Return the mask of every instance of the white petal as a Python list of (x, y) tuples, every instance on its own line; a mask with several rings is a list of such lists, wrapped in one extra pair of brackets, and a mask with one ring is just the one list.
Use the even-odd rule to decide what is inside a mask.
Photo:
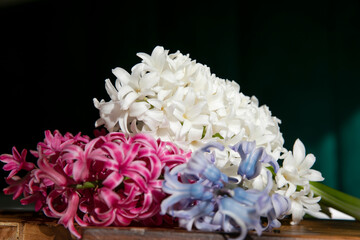
[(226, 117), (227, 116), (227, 112), (225, 108), (220, 108), (222, 109), (219, 109), (215, 112), (221, 117)]
[(161, 101), (157, 99), (148, 99), (147, 102), (156, 108), (160, 110), (162, 107), (162, 101)]
[(148, 111), (147, 111), (145, 115), (143, 120), (146, 125), (153, 131), (154, 131), (158, 128), (161, 123), (164, 116), (163, 112), (158, 110), (153, 109)]
[(182, 126), (180, 133), (181, 134), (178, 136), (182, 137), (186, 135), (184, 134), (187, 134), (191, 128), (192, 126), (191, 122), (185, 119)]
[(173, 136), (175, 136), (179, 135), (179, 134), (181, 130), (182, 125), (181, 124), (179, 121), (169, 121), (169, 132), (170, 130), (173, 134)]
[(131, 87), (127, 85), (125, 86), (124, 86), (120, 89), (119, 90), (117, 94), (118, 99), (122, 99), (126, 97), (126, 95), (130, 93), (131, 92), (135, 92), (135, 90)]
[(189, 142), (195, 141), (201, 139), (203, 130), (204, 129), (200, 128), (193, 127), (189, 130), (187, 138)]
[(141, 52), (137, 53), (136, 55), (142, 59), (145, 63), (149, 64), (151, 61), (150, 62), (151, 56), (145, 53)]
[(200, 115), (195, 118), (190, 121), (194, 124), (192, 125), (199, 125), (204, 126), (209, 124), (209, 116), (207, 115)]
[[(122, 85), (128, 84), (129, 83), (131, 78), (129, 73), (125, 70), (119, 67), (118, 67), (114, 69), (113, 68), (112, 72), (117, 78), (118, 79), (119, 79)], [(119, 88), (118, 89), (119, 91)]]
[(316, 159), (314, 155), (312, 154), (308, 154), (300, 165), (300, 169), (310, 169), (313, 165), (314, 164)]
[(173, 116), (177, 118), (180, 122), (183, 122), (184, 120), (183, 114), (185, 113), (177, 108), (175, 108), (173, 112)]
[(135, 102), (130, 106), (129, 111), (129, 116), (132, 117), (138, 117), (143, 114), (149, 109), (150, 105), (148, 103), (144, 102)]
[(100, 102), (95, 98), (93, 98), (93, 102), (95, 107), (98, 109), (100, 108)]
[(293, 156), (291, 151), (289, 151), (286, 155), (286, 156), (283, 162), (283, 167), (286, 169), (291, 169), (296, 167), (296, 162)]
[(108, 102), (101, 105), (101, 107), (100, 112), (101, 110), (101, 114), (105, 114), (108, 115), (112, 113), (113, 113), (113, 111), (115, 107), (115, 102)]
[(297, 224), (301, 221), (303, 217), (305, 212), (304, 211), (302, 204), (301, 204), (296, 201), (292, 201), (291, 205), (292, 221), (291, 223), (292, 225)]
[(309, 205), (305, 204), (303, 205), (304, 207), (304, 211), (307, 213), (315, 213), (320, 211), (321, 209), (320, 205), (318, 204), (313, 204)]
[(111, 79), (106, 79), (105, 82), (105, 88), (108, 94), (112, 100), (118, 100), (117, 95), (117, 91), (116, 89), (112, 84), (110, 80)]
[(310, 172), (305, 176), (303, 177), (305, 177), (310, 181), (322, 181), (325, 179), (322, 176), (321, 172), (312, 169), (308, 171)]
[(128, 123), (128, 112), (126, 111), (121, 111), (119, 115), (121, 115), (118, 118), (119, 125), (121, 130), (125, 133), (130, 133), (127, 127)]
[(293, 147), (293, 151), (294, 159), (296, 160), (298, 164), (305, 158), (305, 147), (303, 143), (298, 139), (295, 142), (295, 143)]
[(283, 168), (280, 168), (275, 177), (277, 184), (278, 188), (281, 188), (287, 184), (287, 181), (281, 173), (282, 169)]
[(129, 92), (131, 93), (128, 93), (123, 101), (121, 101), (121, 109), (126, 110), (127, 110), (132, 103), (138, 98), (138, 94), (134, 92)]
[(140, 80), (140, 86), (139, 86), (141, 90), (145, 89), (149, 89), (155, 86), (159, 81), (159, 77), (157, 73), (155, 72), (151, 72), (149, 73), (144, 75)]
[(95, 127), (98, 127), (104, 125), (105, 123), (104, 119), (100, 118), (95, 122)]
[(290, 197), (293, 193), (294, 194), (296, 190), (296, 186), (290, 182), (288, 182), (289, 187), (288, 188), (285, 195), (286, 197)]
[(166, 70), (162, 72), (161, 77), (162, 78), (166, 81), (173, 84), (177, 82), (176, 76), (170, 71), (168, 70)]

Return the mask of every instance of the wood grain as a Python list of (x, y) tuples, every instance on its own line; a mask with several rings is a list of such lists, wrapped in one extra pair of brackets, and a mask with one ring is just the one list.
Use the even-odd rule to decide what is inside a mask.
[[(298, 239), (360, 239), (360, 222), (356, 221), (324, 220), (307, 219), (302, 221), (299, 225), (291, 226), (288, 220), (284, 220), (281, 227), (268, 232), (263, 232), (262, 236), (257, 236), (256, 232), (249, 232), (246, 239), (268, 239), (277, 240)], [(57, 224), (57, 220), (45, 217), (41, 214), (31, 212), (19, 213), (0, 212), (0, 240), (66, 240), (71, 240), (76, 239), (61, 225)], [(83, 240), (138, 240), (142, 239), (153, 240), (181, 240), (185, 239), (202, 240), (222, 240), (236, 237), (236, 234), (214, 233), (199, 231), (193, 231), (189, 232), (183, 229), (177, 228), (155, 228), (133, 227), (92, 227), (82, 228), (78, 227), (80, 234), (81, 232)]]

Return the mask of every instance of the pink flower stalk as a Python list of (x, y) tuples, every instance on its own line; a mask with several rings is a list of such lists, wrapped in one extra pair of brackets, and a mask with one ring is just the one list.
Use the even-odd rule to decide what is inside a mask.
[[(14, 199), (23, 194), (22, 204), (28, 204), (34, 202), (36, 211), (42, 209), (47, 216), (56, 218), (77, 237), (82, 237), (75, 228), (74, 221), (81, 226), (126, 226), (132, 223), (151, 224), (162, 224), (162, 219), (159, 215), (161, 201), (167, 196), (162, 190), (163, 175), (165, 166), (171, 168), (179, 164), (185, 163), (191, 156), (191, 152), (185, 152), (171, 143), (156, 140), (145, 134), (137, 134), (133, 136), (127, 136), (122, 133), (110, 133), (90, 140), (87, 136), (78, 135), (74, 136), (68, 133), (63, 136), (57, 130), (53, 134), (46, 130), (44, 142), (38, 143), (37, 151), (30, 151), (37, 159), (38, 168), (25, 161), (26, 149), (20, 155), (14, 147), (12, 155), (1, 155), (0, 160), (8, 164), (6, 169), (11, 172), (7, 180), (10, 186), (3, 191), (7, 194), (14, 194)], [(21, 169), (29, 171), (24, 179), (14, 175)]]

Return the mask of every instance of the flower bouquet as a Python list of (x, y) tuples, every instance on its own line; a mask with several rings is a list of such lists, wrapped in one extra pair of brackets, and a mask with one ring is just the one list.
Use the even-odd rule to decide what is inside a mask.
[[(314, 155), (306, 153), (303, 143), (297, 139), (291, 152), (283, 147), (284, 141), (279, 126), (280, 120), (273, 116), (266, 105), (260, 106), (256, 97), (249, 97), (240, 92), (240, 87), (236, 82), (222, 79), (211, 73), (209, 68), (178, 52), (171, 54), (162, 47), (156, 47), (150, 55), (143, 53), (137, 55), (143, 60), (133, 67), (130, 73), (120, 68), (113, 69), (116, 78), (115, 87), (108, 78), (105, 82), (105, 88), (110, 97), (109, 101), (94, 99), (94, 105), (99, 111), (100, 117), (96, 122), (96, 127), (105, 126), (106, 130), (97, 131), (94, 138), (78, 134), (45, 131), (45, 140), (37, 144), (36, 150), (30, 152), (34, 160), (27, 161), (27, 149), (20, 152), (14, 147), (11, 154), (0, 155), (0, 161), (5, 163), (3, 169), (10, 172), (5, 181), (10, 185), (4, 189), (4, 194), (13, 194), (13, 200), (22, 196), (21, 204), (35, 203), (35, 210), (44, 212), (46, 216), (56, 218), (76, 237), (81, 238), (75, 223), (81, 226), (180, 226), (188, 230), (197, 229), (208, 231), (239, 232), (239, 239), (245, 238), (248, 230), (255, 230), (259, 236), (264, 231), (279, 227), (281, 218), (289, 216), (293, 225), (299, 223), (305, 214), (323, 218), (326, 206), (334, 207), (360, 219), (360, 200), (317, 183), (324, 179), (319, 171), (311, 169), (315, 161)], [(21, 170), (27, 172), (23, 177), (18, 174)]]

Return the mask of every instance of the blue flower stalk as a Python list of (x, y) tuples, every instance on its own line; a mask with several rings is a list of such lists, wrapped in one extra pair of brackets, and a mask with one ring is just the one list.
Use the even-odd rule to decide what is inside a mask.
[[(210, 143), (192, 154), (191, 158), (187, 163), (177, 166), (171, 171), (165, 170), (165, 179), (163, 183), (163, 191), (171, 195), (161, 203), (161, 214), (167, 213), (172, 216), (178, 218), (180, 226), (185, 228), (190, 231), (194, 227), (201, 230), (208, 231), (222, 231), (232, 233), (236, 232), (240, 233), (239, 239), (244, 239), (249, 230), (255, 230), (259, 236), (264, 231), (281, 225), (278, 219), (282, 218), (289, 210), (291, 204), (289, 199), (279, 194), (275, 193), (270, 194), (273, 186), (272, 174), (269, 170), (267, 173), (267, 186), (261, 191), (253, 189), (245, 189), (241, 183), (235, 183), (218, 169), (214, 164), (215, 160), (215, 149), (219, 151), (224, 150), (224, 146), (218, 143)], [(270, 162), (275, 165), (261, 149), (259, 150), (249, 145), (237, 145), (235, 149), (245, 149), (244, 151), (255, 153), (243, 161), (243, 165), (239, 166), (240, 171), (244, 177), (254, 178), (258, 175), (260, 171), (254, 168), (258, 167), (257, 162)], [(267, 224), (264, 225), (264, 219), (267, 219)]]

